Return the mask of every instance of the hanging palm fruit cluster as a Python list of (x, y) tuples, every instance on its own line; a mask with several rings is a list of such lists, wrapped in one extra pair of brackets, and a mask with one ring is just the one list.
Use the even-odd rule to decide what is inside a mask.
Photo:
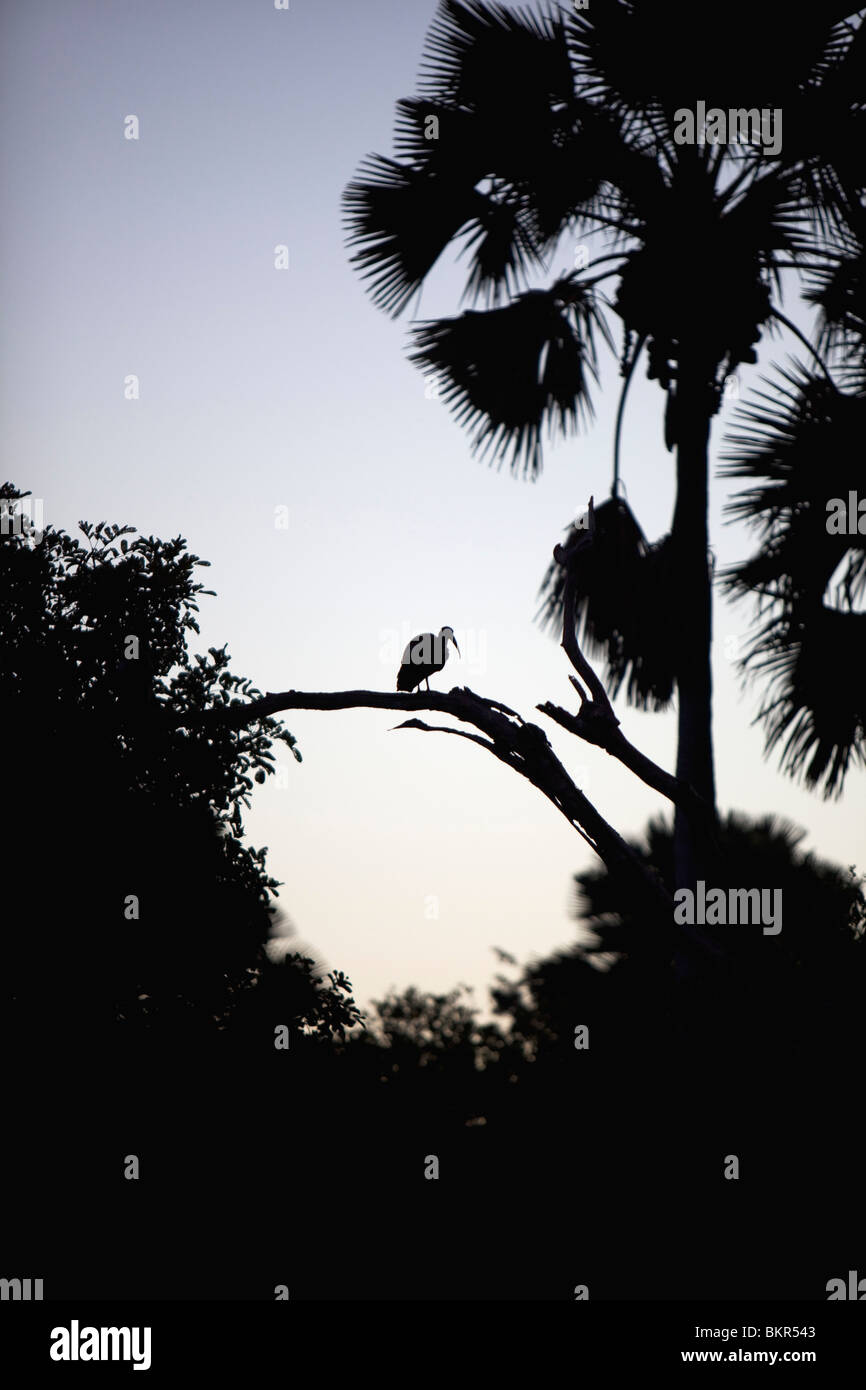
[(627, 328), (647, 338), (648, 379), (658, 381), (664, 391), (671, 392), (678, 377), (679, 358), (686, 344), (701, 343), (707, 364), (709, 386), (714, 394), (712, 409), (719, 407), (724, 378), (741, 364), (757, 362), (754, 346), (770, 313), (771, 299), (754, 245), (754, 228), (741, 227), (735, 213), (722, 218), (713, 206), (699, 222), (693, 208), (688, 221), (685, 217), (647, 233), (645, 245), (633, 254), (623, 268), (615, 305)]

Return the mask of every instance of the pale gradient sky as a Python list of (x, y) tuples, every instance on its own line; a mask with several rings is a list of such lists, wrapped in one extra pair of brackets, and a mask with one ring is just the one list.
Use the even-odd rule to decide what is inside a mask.
[[(547, 450), (541, 480), (530, 484), (471, 459), (468, 438), (406, 360), (408, 318), (392, 323), (370, 305), (343, 245), (340, 194), (367, 152), (391, 153), (394, 101), (413, 92), (434, 0), (292, 0), (288, 13), (254, 0), (6, 0), (0, 63), (0, 155), (5, 193), (2, 236), (2, 419), (6, 475), (44, 500), (46, 520), (72, 531), (80, 518), (114, 520), (166, 538), (180, 533), (212, 567), (201, 576), (219, 597), (203, 600), (201, 650), (228, 642), (233, 667), (264, 690), (393, 688), (399, 653), (410, 634), (451, 624), (464, 652), (434, 685), (466, 684), (531, 716), (537, 701), (569, 702), (568, 668), (556, 644), (533, 624), (537, 591), (553, 545), (576, 510), (609, 493), (612, 429), (619, 384), (615, 362), (605, 357), (595, 423), (580, 436)], [(498, 944), (523, 959), (572, 941), (572, 874), (593, 860), (583, 841), (533, 788), (481, 751), (443, 736), (388, 732), (400, 715), (353, 711), (287, 715), (305, 761), (286, 760), (285, 785), (258, 788), (246, 823), (252, 844), (269, 846), (269, 870), (285, 883), (279, 897), (304, 942), (352, 979), (359, 1002), (411, 983), (439, 991), (466, 980), (483, 1000)], [(742, 696), (724, 641), (747, 630), (748, 609), (717, 603), (714, 652), (717, 773), (721, 807), (784, 814), (809, 830), (808, 846), (837, 862), (865, 867), (866, 778), (850, 777), (843, 801), (824, 803), (763, 762), (755, 692)], [(628, 500), (652, 540), (669, 527), (674, 463), (661, 442), (662, 393), (641, 375), (632, 388), (622, 445)], [(666, 805), (610, 758), (550, 726), (552, 744), (609, 821), (629, 836)], [(625, 734), (664, 766), (674, 767), (675, 715), (639, 715), (618, 702)], [(457, 312), (464, 276), (452, 263), (438, 270), (423, 294), (421, 317)], [(724, 483), (712, 486), (712, 539), (721, 565), (749, 553), (742, 529), (721, 526)], [(784, 358), (784, 342), (762, 345), (762, 365)], [(141, 400), (124, 400), (126, 374), (140, 375)], [(274, 270), (276, 244), (290, 246), (290, 270)], [(122, 138), (127, 114), (140, 118), (140, 141)], [(274, 528), (275, 507), (289, 507), (289, 529)], [(567, 246), (552, 269), (571, 266)]]

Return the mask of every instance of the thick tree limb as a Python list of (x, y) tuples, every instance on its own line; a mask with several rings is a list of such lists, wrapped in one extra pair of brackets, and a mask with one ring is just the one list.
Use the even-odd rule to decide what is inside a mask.
[(670, 923), (673, 919), (673, 900), (659, 879), (576, 786), (554, 752), (543, 730), (495, 701), (487, 700), (464, 687), (446, 693), (430, 692), (408, 694), (357, 690), (338, 692), (311, 692), (289, 691), (269, 694), (245, 704), (236, 703), (197, 717), (197, 724), (219, 723), (239, 727), (257, 719), (294, 709), (336, 710), (354, 708), (373, 708), (404, 711), (432, 711), (447, 714), (475, 727), (485, 738), (459, 730), (434, 728), (414, 719), (401, 726), (460, 734), (483, 747), (538, 788), (603, 859), (610, 871), (633, 885), (636, 899)]
[(628, 768), (642, 781), (673, 803), (702, 820), (711, 821), (710, 807), (690, 786), (665, 770), (631, 744), (618, 727), (614, 727), (584, 708), (575, 715), (548, 701), (535, 707), (562, 727), (582, 739), (602, 748)]

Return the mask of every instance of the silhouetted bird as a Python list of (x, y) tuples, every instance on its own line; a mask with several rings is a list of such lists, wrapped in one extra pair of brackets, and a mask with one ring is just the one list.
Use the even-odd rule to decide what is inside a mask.
[(438, 634), (426, 633), (414, 637), (406, 647), (397, 677), (397, 691), (411, 692), (424, 681), (429, 692), (429, 676), (442, 670), (447, 659), (449, 641), (453, 642), (459, 657), (460, 653), (452, 627), (444, 626)]

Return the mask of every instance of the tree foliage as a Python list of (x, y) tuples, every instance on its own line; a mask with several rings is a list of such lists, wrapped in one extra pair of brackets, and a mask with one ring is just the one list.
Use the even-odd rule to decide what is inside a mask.
[(245, 843), (243, 816), (255, 787), (275, 771), (275, 748), (282, 744), (300, 761), (295, 739), (276, 718), (264, 717), (238, 729), (200, 717), (258, 695), (249, 681), (231, 672), (225, 647), (191, 657), (186, 642), (198, 632), (198, 600), (208, 592), (197, 576), (207, 563), (189, 552), (181, 536), (167, 541), (137, 534), (132, 526), (80, 523), (80, 540), (50, 526), (40, 533), (17, 521), (25, 498), (9, 483), (2, 490), (8, 516), (0, 546), (0, 694), (2, 698), (7, 796), (14, 799), (15, 813), (7, 841), (3, 986), (18, 1015), (36, 1025), (55, 1011), (83, 1034), (121, 1020), (131, 1027), (195, 1029), (224, 1025), (241, 998), (268, 978), (267, 994), (282, 998), (281, 1019), (330, 1034), (352, 1026), (358, 1014), (342, 976), (324, 986), (311, 961), (295, 956), (281, 967), (270, 965), (264, 950), (273, 921), (277, 883), (266, 871), (266, 851)]

